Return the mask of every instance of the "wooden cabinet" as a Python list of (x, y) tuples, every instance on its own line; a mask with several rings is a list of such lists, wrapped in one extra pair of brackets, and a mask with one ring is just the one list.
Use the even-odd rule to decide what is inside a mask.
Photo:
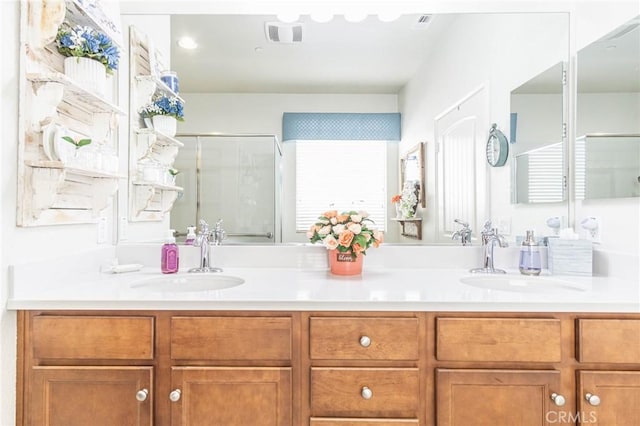
[(580, 363), (577, 373), (577, 389), (576, 394), (578, 419), (581, 425), (640, 426), (640, 319), (632, 318), (581, 318), (576, 321), (577, 352), (576, 357)]
[(40, 366), (32, 368), (29, 407), (26, 424), (37, 426), (45, 425), (50, 426), (114, 426), (151, 426), (153, 422), (153, 367), (102, 367)]
[(578, 385), (577, 398), (581, 424), (590, 424), (604, 426), (640, 426), (640, 371), (579, 371), (578, 376)]
[(242, 426), (257, 424), (268, 426), (294, 426), (293, 385), (301, 386), (297, 378), (298, 346), (292, 314), (281, 314), (191, 313), (191, 316), (178, 312), (24, 312), (20, 312), (20, 372), (18, 425), (98, 426), (129, 425), (201, 425)]
[(292, 426), (291, 388), (292, 387), (291, 367), (172, 367), (171, 426), (201, 425), (240, 426), (258, 424), (266, 426)]
[(436, 404), (437, 408), (437, 426), (490, 425), (507, 425), (530, 426), (548, 425), (547, 414), (552, 408), (552, 394), (563, 406), (565, 401), (557, 396), (560, 388), (560, 375), (559, 371), (533, 370), (520, 370), (438, 369), (436, 374), (437, 388)]
[(376, 425), (419, 424), (421, 413), (421, 387), (423, 383), (418, 365), (421, 344), (420, 331), (422, 322), (420, 316), (376, 316), (366, 315), (337, 316), (313, 315), (308, 318), (309, 330), (309, 425)]
[(73, 312), (23, 312), (19, 313), (18, 425), (102, 426), (121, 425), (190, 426), (200, 425), (321, 426), (372, 426), (563, 425), (640, 426), (640, 314), (607, 315), (514, 313), (332, 312), (149, 311)]

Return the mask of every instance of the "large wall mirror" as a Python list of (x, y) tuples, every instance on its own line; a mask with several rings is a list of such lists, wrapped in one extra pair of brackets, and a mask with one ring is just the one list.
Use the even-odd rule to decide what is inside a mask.
[(577, 95), (576, 116), (575, 179), (576, 183), (575, 194), (577, 199), (596, 199), (640, 197), (640, 15), (578, 51)]
[[(320, 24), (303, 15), (298, 19), (302, 29), (292, 29), (291, 36), (302, 30), (303, 42), (279, 43), (266, 38), (282, 31), (286, 41), (289, 27), (269, 31), (264, 24), (277, 21), (275, 15), (239, 15), (207, 14), (187, 9), (175, 2), (176, 13), (170, 16), (171, 34), (170, 40), (172, 69), (180, 76), (180, 95), (185, 99), (185, 122), (180, 124), (178, 133), (272, 134), (281, 139), (282, 112), (400, 112), (402, 116), (402, 141), (387, 145), (387, 242), (416, 244), (415, 240), (402, 239), (398, 225), (390, 220), (395, 215), (390, 198), (401, 188), (399, 162), (420, 141), (435, 141), (434, 118), (483, 84), (487, 89), (486, 121), (477, 126), (487, 131), (494, 122), (508, 135), (510, 92), (554, 65), (569, 61), (569, 21), (567, 13), (449, 13), (430, 15), (408, 12), (392, 22), (383, 22), (372, 14), (359, 23), (347, 22), (342, 15)], [(486, 135), (481, 135), (477, 152), (487, 170), (486, 196), (477, 214), (485, 218), (508, 217), (515, 236), (533, 222), (542, 224), (550, 212), (511, 206), (510, 164), (493, 170), (484, 161)], [(422, 244), (457, 244), (438, 230), (436, 189), (437, 175), (435, 142), (426, 142), (423, 158), (425, 169), (421, 214), (424, 230)], [(282, 204), (278, 209), (284, 243), (307, 241), (303, 233), (286, 233), (295, 219), (295, 148), (284, 142), (281, 170)], [(122, 5), (123, 14), (129, 14), (131, 22), (153, 18), (139, 15), (154, 9), (147, 4), (143, 10)], [(177, 48), (177, 39), (185, 35), (195, 38), (201, 46), (195, 52)], [(562, 122), (562, 108), (548, 112), (554, 122)], [(230, 233), (254, 233), (262, 230), (246, 227), (240, 230), (228, 229)], [(186, 194), (176, 202), (176, 212), (181, 210), (180, 203), (195, 199)], [(524, 136), (515, 144), (516, 150), (527, 151)], [(225, 184), (225, 193), (238, 194), (230, 182)], [(244, 177), (244, 182), (262, 183), (264, 179)], [(566, 201), (558, 201), (557, 208), (566, 214)], [(223, 167), (224, 155), (219, 155), (216, 167)], [(255, 204), (253, 217), (261, 217), (258, 211), (262, 206)], [(562, 141), (555, 135), (544, 139), (550, 142)], [(210, 137), (205, 143), (225, 143)], [(213, 151), (233, 154), (233, 148)], [(226, 203), (216, 197), (211, 203)], [(216, 221), (215, 213), (207, 220)], [(524, 112), (520, 123), (525, 124)], [(235, 155), (233, 161), (243, 156)]]
[(511, 121), (512, 167), (512, 200), (516, 203), (547, 203), (562, 202), (566, 200), (566, 168), (564, 156), (565, 148), (563, 141), (564, 105), (564, 94), (566, 70), (564, 63), (558, 63), (522, 84), (511, 92)]

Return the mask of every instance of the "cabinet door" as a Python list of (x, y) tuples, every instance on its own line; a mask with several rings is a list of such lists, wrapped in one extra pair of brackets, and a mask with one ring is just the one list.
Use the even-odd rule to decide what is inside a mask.
[(28, 424), (35, 426), (114, 426), (127, 426), (152, 425), (153, 400), (152, 402), (152, 367), (66, 367), (34, 367), (32, 371), (32, 387), (30, 391), (30, 407)]
[[(438, 369), (436, 374), (437, 426), (466, 426), (470, 425), (485, 426), (505, 425), (516, 426), (531, 426), (549, 425), (556, 417), (546, 415), (552, 410), (556, 411), (561, 408), (554, 405), (551, 395), (559, 391), (560, 375), (559, 371), (545, 370), (470, 370)], [(562, 399), (557, 398), (560, 404)]]
[(620, 426), (640, 426), (640, 371), (580, 371), (578, 375), (578, 411), (580, 415), (581, 425)]
[(292, 426), (291, 368), (273, 367), (173, 367), (172, 371), (171, 414), (171, 426), (245, 426), (250, 425), (271, 426)]

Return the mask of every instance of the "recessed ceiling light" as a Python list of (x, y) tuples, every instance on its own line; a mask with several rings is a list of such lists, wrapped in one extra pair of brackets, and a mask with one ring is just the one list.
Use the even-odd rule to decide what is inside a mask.
[(400, 18), (401, 14), (398, 12), (391, 10), (386, 10), (388, 11), (383, 11), (378, 13), (378, 19), (382, 22), (391, 22), (396, 20)]
[(198, 45), (193, 38), (186, 36), (179, 38), (177, 44), (182, 48), (190, 50), (195, 49), (199, 46)]

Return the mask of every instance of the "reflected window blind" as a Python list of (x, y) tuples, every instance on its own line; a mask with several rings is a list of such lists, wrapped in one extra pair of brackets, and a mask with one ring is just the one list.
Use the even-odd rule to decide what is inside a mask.
[(307, 231), (322, 213), (328, 210), (363, 210), (368, 212), (377, 229), (384, 231), (386, 226), (387, 191), (386, 182), (387, 147), (385, 141), (304, 141), (296, 144), (296, 231), (300, 232)]
[(310, 140), (356, 140), (399, 141), (401, 136), (401, 113), (288, 113), (283, 113), (283, 141)]
[(529, 160), (529, 173), (528, 177), (529, 191), (529, 202), (533, 203), (554, 202), (563, 202), (563, 148), (561, 142), (550, 146), (544, 149), (533, 151), (528, 154)]

